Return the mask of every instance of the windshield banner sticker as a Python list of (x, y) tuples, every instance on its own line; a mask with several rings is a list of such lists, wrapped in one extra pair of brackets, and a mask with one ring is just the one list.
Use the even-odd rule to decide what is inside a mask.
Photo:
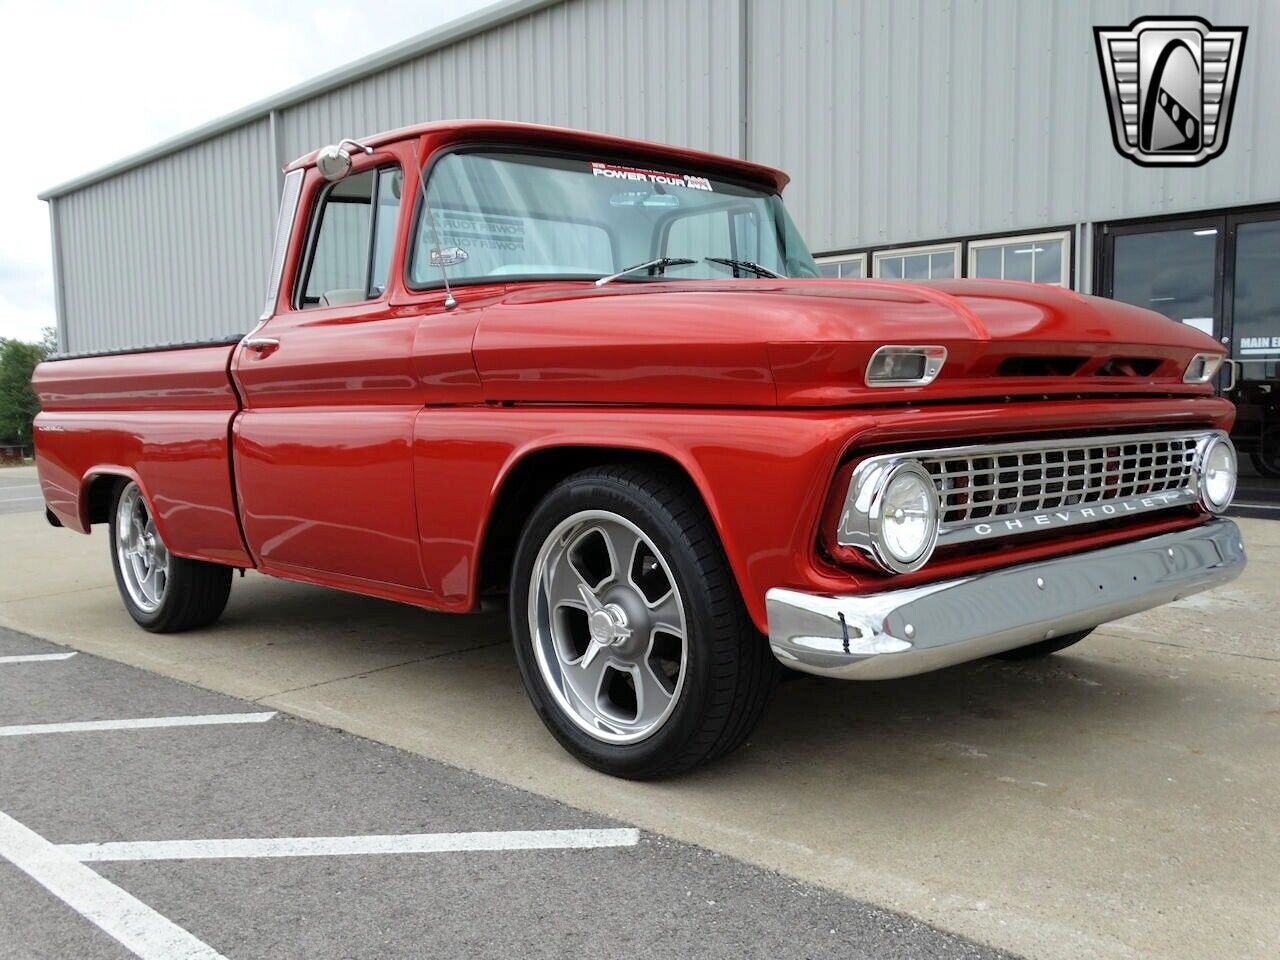
[(593, 176), (600, 176), (623, 180), (642, 181), (667, 186), (673, 186), (713, 192), (709, 178), (684, 174), (675, 174), (640, 168), (629, 167), (593, 161), (590, 164)]

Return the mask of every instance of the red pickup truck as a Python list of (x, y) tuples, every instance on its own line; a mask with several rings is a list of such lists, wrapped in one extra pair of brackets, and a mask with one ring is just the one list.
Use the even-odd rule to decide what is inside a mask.
[(442, 122), (327, 147), (287, 167), (266, 305), (256, 329), (232, 342), (49, 361), (38, 367), (37, 459), (50, 522), (82, 532), (105, 523), (124, 607), (144, 629), (169, 632), (211, 624), (222, 612), (236, 567), (461, 614), (477, 609), (483, 594), (506, 593), (517, 662), (534, 707), (555, 737), (579, 759), (615, 775), (640, 778), (674, 773), (732, 750), (755, 725), (782, 667), (859, 680), (902, 676), (987, 656), (1040, 657), (1078, 641), (1099, 624), (1231, 580), (1246, 562), (1237, 525), (1222, 517), (1234, 493), (1233, 409), (1211, 387), (1222, 346), (1152, 312), (1050, 286), (988, 281), (913, 283), (824, 279), (783, 206), (784, 173), (740, 160), (582, 132), (497, 122)]

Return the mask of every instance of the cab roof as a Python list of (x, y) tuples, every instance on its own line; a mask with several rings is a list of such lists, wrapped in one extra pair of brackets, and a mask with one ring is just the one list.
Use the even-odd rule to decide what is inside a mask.
[[(375, 148), (396, 142), (430, 137), (433, 149), (460, 143), (484, 141), (566, 149), (586, 153), (596, 152), (608, 157), (688, 167), (702, 173), (713, 173), (766, 185), (780, 193), (787, 184), (790, 176), (778, 169), (722, 155), (662, 144), (567, 128), (527, 123), (478, 119), (442, 121), (419, 124), (356, 139), (362, 144)], [(318, 148), (285, 166), (286, 171), (307, 168), (315, 164)]]

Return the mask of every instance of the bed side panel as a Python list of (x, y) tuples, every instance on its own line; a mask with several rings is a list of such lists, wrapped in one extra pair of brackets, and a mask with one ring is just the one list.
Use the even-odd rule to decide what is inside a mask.
[(35, 425), (36, 460), (46, 504), (66, 526), (88, 533), (90, 519), (87, 492), (94, 479), (105, 474), (136, 479), (152, 504), (161, 536), (176, 555), (236, 565), (252, 565), (243, 544), (233, 499), (227, 435), (238, 404), (226, 372), (234, 345), (54, 361), (40, 365), (32, 381), (42, 406)]

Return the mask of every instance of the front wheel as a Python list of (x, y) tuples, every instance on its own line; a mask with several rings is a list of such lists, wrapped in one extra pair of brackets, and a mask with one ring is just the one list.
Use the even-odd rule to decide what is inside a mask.
[(584, 763), (609, 774), (636, 780), (673, 775), (731, 751), (745, 739), (762, 713), (778, 671), (772, 655), (748, 617), (703, 503), (680, 477), (663, 471), (620, 466), (587, 471), (562, 481), (533, 511), (518, 545), (511, 592), (511, 626), (521, 676), (538, 715), (560, 743)]
[(118, 587), (126, 609), (138, 624), (149, 631), (158, 633), (177, 632), (207, 625), (218, 619), (227, 603), (233, 570), (226, 566), (172, 556), (158, 533), (150, 507), (136, 482), (126, 481), (117, 488), (110, 521), (111, 556)]

